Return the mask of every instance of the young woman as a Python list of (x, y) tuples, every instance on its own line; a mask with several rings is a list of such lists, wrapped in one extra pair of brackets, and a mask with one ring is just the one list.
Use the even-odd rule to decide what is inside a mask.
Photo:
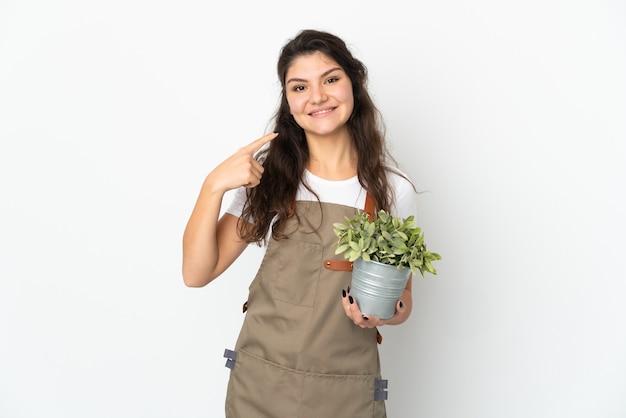
[[(278, 76), (282, 86), (281, 104), (275, 115), (275, 130), (239, 150), (209, 173), (204, 182), (184, 234), (183, 245), (183, 275), (186, 286), (205, 286), (227, 269), (251, 242), (266, 245), (264, 260), (250, 286), (245, 320), (234, 351), (226, 353), (231, 372), (226, 403), (226, 417), (385, 417), (385, 381), (381, 380), (377, 343), (380, 338), (376, 327), (404, 322), (412, 312), (411, 279), (397, 305), (394, 317), (388, 320), (363, 316), (350, 292), (351, 266), (334, 253), (336, 240), (332, 225), (364, 209), (372, 213), (382, 208), (402, 217), (416, 214), (416, 192), (403, 173), (394, 168), (386, 149), (382, 123), (367, 90), (367, 72), (365, 66), (353, 56), (340, 38), (326, 32), (303, 30), (282, 48), (278, 64)], [(224, 193), (238, 188), (235, 199), (222, 217), (218, 219)]]

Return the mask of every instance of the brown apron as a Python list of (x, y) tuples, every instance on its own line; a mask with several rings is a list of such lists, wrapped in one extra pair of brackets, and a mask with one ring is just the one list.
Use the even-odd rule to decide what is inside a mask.
[(225, 408), (227, 418), (385, 418), (386, 381), (381, 380), (377, 343), (377, 330), (359, 328), (345, 315), (341, 302), (341, 291), (349, 286), (352, 274), (346, 268), (342, 256), (334, 254), (337, 240), (332, 225), (354, 215), (358, 209), (342, 205), (299, 200), (295, 205), (295, 215), (288, 218), (285, 231), (289, 238), (278, 241), (271, 239), (256, 277), (250, 285), (246, 316), (234, 351), (226, 350), (227, 364), (231, 369)]

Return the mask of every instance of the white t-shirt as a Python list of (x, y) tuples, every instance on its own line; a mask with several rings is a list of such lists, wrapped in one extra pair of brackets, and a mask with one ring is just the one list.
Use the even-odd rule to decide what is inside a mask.
[[(346, 180), (334, 181), (323, 179), (305, 170), (304, 179), (307, 183), (317, 194), (321, 202), (338, 204), (363, 209), (365, 204), (366, 192), (359, 182), (357, 176)], [(391, 214), (403, 218), (412, 215), (416, 216), (417, 206), (416, 193), (411, 183), (400, 174), (388, 171), (388, 181), (393, 191), (394, 201), (390, 209)], [(242, 187), (235, 191), (233, 199), (226, 212), (237, 217), (241, 216), (246, 197), (246, 189)], [(296, 196), (296, 201), (317, 201), (316, 197), (301, 184)]]

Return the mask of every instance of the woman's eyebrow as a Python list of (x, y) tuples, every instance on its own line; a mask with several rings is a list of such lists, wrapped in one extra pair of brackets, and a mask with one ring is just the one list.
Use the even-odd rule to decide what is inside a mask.
[[(335, 67), (328, 70), (321, 74), (320, 78), (324, 78), (325, 77), (331, 73), (337, 70), (343, 71), (341, 67)], [(296, 78), (292, 78), (288, 80), (287, 80), (286, 84), (292, 83), (293, 82), (304, 82), (308, 81), (306, 79)]]

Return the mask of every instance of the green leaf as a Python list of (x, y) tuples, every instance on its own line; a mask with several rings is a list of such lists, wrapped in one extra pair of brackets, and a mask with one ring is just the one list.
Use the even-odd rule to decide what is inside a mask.
[(360, 253), (355, 252), (351, 254), (349, 258), (349, 261), (352, 262), (356, 261), (360, 256)]
[(335, 252), (335, 254), (340, 254), (344, 252), (350, 248), (350, 245), (348, 244), (344, 244), (339, 246), (338, 246)]
[(333, 226), (334, 229), (340, 231), (344, 231), (348, 229), (347, 225), (340, 223), (334, 223)]

